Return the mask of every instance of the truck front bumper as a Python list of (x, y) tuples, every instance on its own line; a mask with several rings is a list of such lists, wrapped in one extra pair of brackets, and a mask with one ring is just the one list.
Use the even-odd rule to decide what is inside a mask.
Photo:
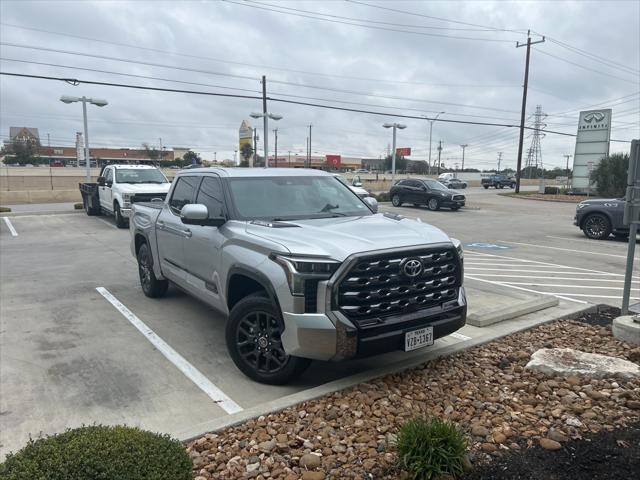
[(132, 213), (131, 214), (132, 210), (129, 206), (129, 208), (121, 207), (120, 209), (120, 213), (122, 217), (126, 218), (130, 218)]
[(404, 349), (406, 333), (425, 327), (433, 327), (433, 340), (451, 334), (466, 324), (467, 305), (464, 287), (460, 287), (458, 299), (447, 304), (391, 317), (387, 317), (378, 325), (367, 328), (358, 328), (344, 315), (338, 311), (309, 314), (283, 313), (285, 328), (281, 338), (286, 352), (290, 355), (319, 360), (327, 360), (336, 361), (350, 358), (370, 356)]

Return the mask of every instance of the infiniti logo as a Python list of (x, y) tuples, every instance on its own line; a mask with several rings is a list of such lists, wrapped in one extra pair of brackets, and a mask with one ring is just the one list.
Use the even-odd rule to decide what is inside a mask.
[(423, 270), (423, 266), (420, 260), (415, 258), (405, 259), (402, 263), (402, 271), (404, 274), (406, 276), (413, 279), (421, 275)]
[(584, 116), (584, 121), (588, 123), (590, 123), (594, 121), (597, 123), (601, 121), (605, 118), (605, 114), (601, 112), (592, 112)]

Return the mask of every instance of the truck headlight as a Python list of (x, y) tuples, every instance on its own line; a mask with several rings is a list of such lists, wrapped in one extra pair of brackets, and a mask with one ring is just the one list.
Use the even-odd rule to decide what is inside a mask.
[(454, 246), (455, 247), (460, 258), (462, 259), (464, 258), (464, 254), (463, 247), (461, 243), (458, 239), (452, 238), (451, 239), (451, 240)]
[(269, 257), (282, 267), (286, 275), (288, 284), (292, 295), (299, 296), (304, 296), (305, 288), (305, 281), (310, 280), (320, 281), (329, 279), (338, 268), (340, 266), (340, 262), (328, 258), (310, 257), (298, 257), (272, 253)]
[(122, 193), (123, 206), (127, 206), (127, 208), (130, 204), (132, 194), (124, 193), (123, 195)]

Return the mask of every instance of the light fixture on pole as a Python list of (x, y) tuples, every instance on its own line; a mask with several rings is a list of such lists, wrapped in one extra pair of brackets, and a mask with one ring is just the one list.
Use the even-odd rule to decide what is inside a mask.
[(394, 184), (395, 176), (396, 154), (396, 129), (405, 129), (407, 125), (396, 123), (391, 124), (386, 122), (383, 126), (385, 128), (393, 128), (392, 153), (392, 185)]
[(264, 120), (264, 139), (263, 137), (264, 144), (265, 168), (269, 168), (268, 153), (268, 119), (270, 118), (275, 121), (277, 121), (283, 118), (281, 115), (269, 113), (261, 113), (253, 112), (249, 115), (254, 119), (263, 118)]
[(433, 119), (429, 119), (430, 124), (429, 137), (429, 142), (428, 163), (428, 173), (430, 176), (431, 170), (431, 163), (432, 141), (432, 135), (433, 123), (437, 120), (440, 115), (445, 113), (444, 111), (440, 111)]
[(90, 161), (87, 115), (86, 104), (89, 103), (101, 107), (108, 105), (108, 101), (101, 99), (83, 97), (61, 96), (60, 99), (63, 103), (69, 104), (77, 102), (82, 102), (83, 108), (84, 138), (84, 152), (86, 168), (86, 178), (87, 182), (91, 182)]

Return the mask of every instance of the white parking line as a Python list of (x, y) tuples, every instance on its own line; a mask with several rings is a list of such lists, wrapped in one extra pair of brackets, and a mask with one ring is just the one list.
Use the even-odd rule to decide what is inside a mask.
[[(543, 273), (552, 274), (579, 275), (589, 275), (590, 272), (585, 272), (580, 271), (576, 272), (564, 271), (533, 270), (512, 269), (492, 268), (488, 268), (466, 267), (465, 265), (465, 270), (492, 271), (499, 271), (503, 272), (507, 271), (511, 272), (528, 273)], [(624, 276), (620, 274), (608, 273), (603, 273), (597, 272), (596, 274), (600, 275), (613, 276)], [(591, 272), (592, 274), (595, 272)]]
[(3, 217), (4, 221), (9, 229), (12, 236), (16, 237), (18, 234), (8, 217), (4, 216), (6, 217)]
[[(603, 279), (572, 277), (557, 277), (539, 276), (519, 275), (497, 274), (482, 274), (483, 277), (495, 277), (516, 278), (539, 279), (548, 279), (552, 278), (555, 280), (568, 280), (577, 281), (602, 282), (606, 282), (610, 283), (613, 282), (622, 283), (625, 281), (622, 279)], [(633, 280), (632, 283), (638, 283), (638, 280)]]
[[(622, 286), (614, 287), (592, 286), (588, 285), (577, 285), (555, 284), (547, 284), (539, 282), (530, 283), (528, 282), (509, 282), (510, 285), (520, 285), (540, 287), (549, 287), (572, 288), (579, 288), (584, 290), (597, 289), (620, 290), (622, 289)], [(556, 277), (551, 277), (550, 279), (556, 280)], [(569, 294), (574, 295), (573, 292)]]
[(243, 410), (243, 409), (201, 373), (197, 368), (192, 365), (170, 346), (108, 291), (103, 287), (97, 287), (96, 290), (110, 303), (137, 329), (172, 363), (188, 378), (224, 410), (229, 414), (237, 413)]
[(567, 297), (555, 293), (545, 292), (535, 290), (521, 287), (514, 286), (509, 283), (500, 282), (478, 278), (471, 276), (467, 275), (466, 277), (470, 279), (491, 284), (505, 287), (537, 294), (554, 296), (561, 299), (577, 303), (587, 304), (588, 302)]
[(618, 246), (626, 248), (625, 242), (617, 242), (614, 240), (604, 240), (606, 241), (598, 240), (593, 240), (577, 239), (568, 237), (564, 237), (547, 235), (546, 237), (555, 239), (568, 240), (574, 242), (578, 242), (592, 245), (593, 246), (597, 246), (618, 247)]
[(95, 218), (95, 220), (97, 220), (108, 226), (113, 228), (117, 228), (117, 226), (101, 218)]
[(578, 250), (547, 246), (525, 243), (505, 241), (500, 239), (498, 242), (510, 244), (529, 246), (540, 248), (550, 249), (570, 252), (582, 254), (589, 254), (594, 255), (607, 256), (626, 259), (626, 255), (619, 255), (596, 252)]
[[(474, 259), (473, 261), (467, 261), (464, 265), (489, 266), (501, 266), (506, 267), (519, 266), (523, 266), (522, 262), (514, 263), (496, 263), (482, 262), (478, 262)], [(540, 265), (535, 268), (559, 268), (572, 269), (573, 267), (568, 266), (550, 265)]]

